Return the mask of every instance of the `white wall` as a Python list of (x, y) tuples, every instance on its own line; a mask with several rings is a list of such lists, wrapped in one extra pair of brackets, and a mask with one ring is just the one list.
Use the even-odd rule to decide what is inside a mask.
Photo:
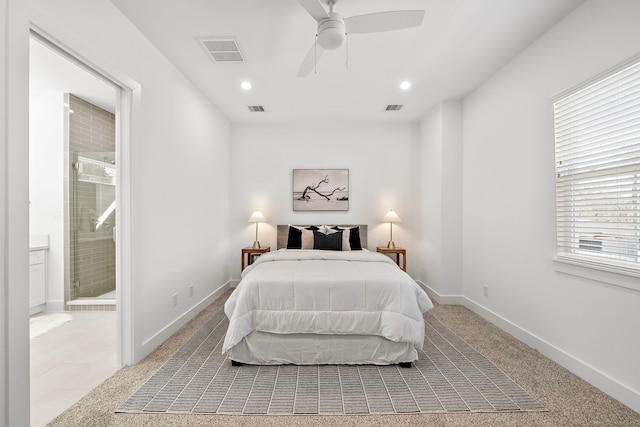
[(62, 107), (63, 94), (60, 90), (41, 94), (37, 97), (30, 96), (29, 116), (29, 171), (29, 231), (31, 235), (49, 235), (49, 248), (47, 252), (47, 310), (56, 311), (64, 310), (64, 248), (63, 215), (63, 115)]
[(0, 101), (0, 180), (0, 426), (29, 426), (29, 386), (28, 259), (28, 17), (25, 5), (21, 0), (0, 0)]
[[(228, 281), (228, 211), (219, 207), (226, 205), (229, 197), (229, 123), (121, 14), (108, 0), (62, 0), (54, 3), (44, 0), (31, 0), (29, 17), (34, 25), (119, 82), (130, 88), (133, 94), (130, 145), (122, 150), (125, 180), (122, 190), (130, 194), (130, 209), (128, 221), (130, 244), (121, 240), (127, 252), (125, 261), (131, 265), (129, 306), (120, 307), (133, 315), (132, 355), (131, 362), (135, 362), (151, 351), (195, 313), (202, 303)], [(179, 297), (177, 307), (171, 306), (174, 293)], [(194, 297), (189, 297), (189, 285), (194, 285)], [(119, 219), (126, 218), (126, 211)]]
[[(418, 124), (355, 122), (319, 122), (315, 123), (232, 124), (230, 156), (231, 183), (230, 225), (231, 233), (232, 277), (240, 278), (240, 249), (251, 245), (255, 237), (255, 226), (246, 221), (255, 209), (261, 209), (268, 220), (268, 224), (260, 224), (259, 239), (262, 245), (276, 247), (276, 224), (369, 224), (369, 249), (374, 251), (376, 246), (386, 246), (389, 239), (389, 225), (381, 220), (389, 209), (394, 209), (403, 221), (393, 225), (393, 236), (396, 246), (407, 248), (407, 272), (415, 276), (419, 270), (419, 233), (418, 136)], [(294, 212), (292, 205), (292, 169), (349, 168), (350, 191), (349, 212)]]
[[(585, 3), (536, 42), (464, 101), (464, 170), (463, 179), (464, 293), (469, 305), (634, 409), (640, 412), (640, 342), (637, 328), (640, 323), (640, 292), (558, 273), (551, 262), (555, 252), (554, 148), (551, 99), (558, 94), (584, 82), (640, 53), (639, 1), (631, 0), (600, 1), (594, 0)], [(482, 284), (489, 285), (489, 297), (482, 296)]]
[(428, 112), (420, 124), (420, 208), (422, 223), (420, 244), (422, 260), (419, 279), (432, 291), (431, 296), (445, 304), (448, 296), (459, 296), (462, 292), (462, 112), (462, 101), (445, 101)]

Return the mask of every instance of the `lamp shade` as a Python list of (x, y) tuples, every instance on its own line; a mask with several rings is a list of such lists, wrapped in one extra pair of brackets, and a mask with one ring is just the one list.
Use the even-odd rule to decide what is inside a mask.
[(392, 222), (390, 223), (397, 222), (402, 222), (402, 221), (395, 211), (391, 210), (389, 210), (386, 214), (383, 220), (385, 221), (383, 222)]
[(266, 222), (266, 219), (260, 210), (257, 210), (253, 212), (248, 221), (248, 222), (253, 223)]

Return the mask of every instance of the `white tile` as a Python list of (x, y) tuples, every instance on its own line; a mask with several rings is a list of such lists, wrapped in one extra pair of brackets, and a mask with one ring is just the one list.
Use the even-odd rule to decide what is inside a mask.
[(74, 316), (72, 320), (42, 335), (31, 340), (31, 427), (43, 426), (76, 402), (94, 388), (112, 375), (119, 369), (116, 353), (117, 349), (116, 312), (69, 312)]

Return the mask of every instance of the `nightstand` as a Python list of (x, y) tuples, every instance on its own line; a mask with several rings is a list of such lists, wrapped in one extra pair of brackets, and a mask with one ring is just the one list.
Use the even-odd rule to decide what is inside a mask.
[[(406, 250), (402, 248), (398, 248), (376, 247), (376, 251), (386, 255), (394, 255), (395, 261), (402, 270), (406, 272)], [(402, 254), (402, 266), (400, 263), (400, 257)]]
[(256, 258), (265, 253), (270, 251), (270, 247), (255, 248), (247, 247), (242, 249), (242, 272), (246, 266), (250, 265), (254, 262)]

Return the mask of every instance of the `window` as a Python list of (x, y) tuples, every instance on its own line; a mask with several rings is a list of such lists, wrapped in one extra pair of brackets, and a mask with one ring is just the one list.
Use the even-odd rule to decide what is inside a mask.
[(636, 274), (640, 271), (640, 59), (624, 67), (553, 102), (554, 111), (556, 166), (556, 213), (558, 258), (630, 271)]

